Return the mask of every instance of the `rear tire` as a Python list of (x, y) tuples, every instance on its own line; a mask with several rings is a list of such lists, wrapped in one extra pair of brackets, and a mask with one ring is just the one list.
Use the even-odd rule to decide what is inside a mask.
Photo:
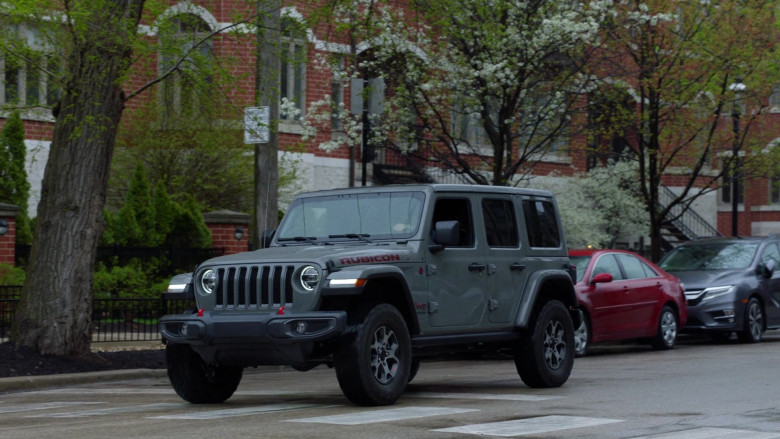
[(676, 314), (672, 308), (667, 305), (662, 308), (662, 309), (659, 315), (659, 320), (657, 326), (657, 331), (656, 336), (651, 340), (651, 345), (654, 349), (661, 350), (665, 350), (672, 349), (675, 345), (678, 332), (678, 322)]
[(580, 325), (575, 331), (574, 338), (574, 349), (576, 357), (582, 357), (586, 355), (590, 344), (590, 332), (587, 317), (583, 314)]
[(515, 354), (515, 363), (518, 373), (525, 384), (531, 387), (540, 388), (558, 387), (564, 384), (570, 375), (574, 360), (574, 331), (572, 319), (566, 307), (559, 300), (552, 300), (544, 304), (532, 326), (532, 332), (525, 337)]
[(394, 306), (387, 304), (379, 304), (370, 309), (362, 320), (358, 315), (358, 321), (352, 323), (348, 334), (343, 336), (335, 359), (335, 367), (338, 381), (344, 395), (355, 404), (369, 406), (392, 405), (404, 391), (409, 380), (412, 361), (410, 337), (404, 319)]
[(243, 370), (242, 366), (217, 366), (209, 365), (195, 352), (188, 345), (174, 344), (169, 343), (166, 347), (167, 371), (171, 384), (178, 395), (184, 400), (194, 404), (207, 404), (223, 402), (232, 396), (241, 381)]
[(745, 343), (757, 343), (761, 341), (764, 328), (764, 320), (763, 311), (759, 302), (754, 296), (749, 301), (745, 309), (745, 314), (743, 320), (744, 330), (737, 332), (739, 340)]

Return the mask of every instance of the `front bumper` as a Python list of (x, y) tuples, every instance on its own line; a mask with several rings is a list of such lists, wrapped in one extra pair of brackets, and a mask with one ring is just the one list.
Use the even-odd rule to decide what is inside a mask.
[(346, 327), (346, 312), (341, 311), (292, 314), (256, 313), (211, 313), (166, 315), (160, 319), (160, 332), (167, 343), (188, 344), (203, 357), (204, 361), (247, 366), (266, 364), (292, 365), (307, 362), (310, 354), (315, 343), (335, 338), (344, 332)]
[(688, 321), (682, 330), (693, 332), (707, 332), (732, 331), (741, 329), (743, 312), (742, 308), (739, 303), (732, 298), (728, 300), (714, 300), (711, 302), (705, 302), (694, 305), (688, 304)]

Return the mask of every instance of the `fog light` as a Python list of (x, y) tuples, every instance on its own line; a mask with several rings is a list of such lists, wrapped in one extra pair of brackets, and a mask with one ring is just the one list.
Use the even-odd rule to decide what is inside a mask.
[(180, 331), (182, 336), (187, 336), (188, 331), (188, 327), (187, 323), (183, 323), (181, 326)]
[(296, 331), (297, 333), (302, 335), (305, 334), (308, 328), (307, 329), (307, 324), (304, 322), (298, 322), (296, 327)]

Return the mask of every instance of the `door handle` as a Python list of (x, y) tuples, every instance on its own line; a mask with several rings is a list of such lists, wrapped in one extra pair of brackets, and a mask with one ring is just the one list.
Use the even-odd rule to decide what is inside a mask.
[(523, 271), (526, 267), (525, 265), (518, 263), (514, 263), (510, 265), (510, 271)]
[(484, 271), (487, 267), (487, 266), (483, 264), (473, 263), (468, 266), (469, 271), (476, 271), (480, 272)]

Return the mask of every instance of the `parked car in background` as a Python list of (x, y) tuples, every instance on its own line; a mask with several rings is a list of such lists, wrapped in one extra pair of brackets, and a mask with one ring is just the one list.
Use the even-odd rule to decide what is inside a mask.
[(690, 315), (685, 331), (709, 333), (714, 340), (727, 340), (735, 331), (741, 341), (751, 343), (760, 342), (764, 330), (780, 328), (780, 273), (777, 269), (780, 264), (780, 236), (743, 238), (720, 238), (692, 241), (678, 247), (666, 255), (658, 265), (683, 281)]
[(577, 275), (575, 289), (580, 308), (584, 317), (575, 334), (575, 353), (580, 356), (585, 355), (591, 343), (619, 340), (638, 339), (650, 343), (655, 349), (671, 349), (675, 345), (679, 328), (686, 323), (688, 315), (683, 286), (679, 280), (638, 254), (621, 250), (587, 250), (569, 250), (570, 263), (575, 266)]

